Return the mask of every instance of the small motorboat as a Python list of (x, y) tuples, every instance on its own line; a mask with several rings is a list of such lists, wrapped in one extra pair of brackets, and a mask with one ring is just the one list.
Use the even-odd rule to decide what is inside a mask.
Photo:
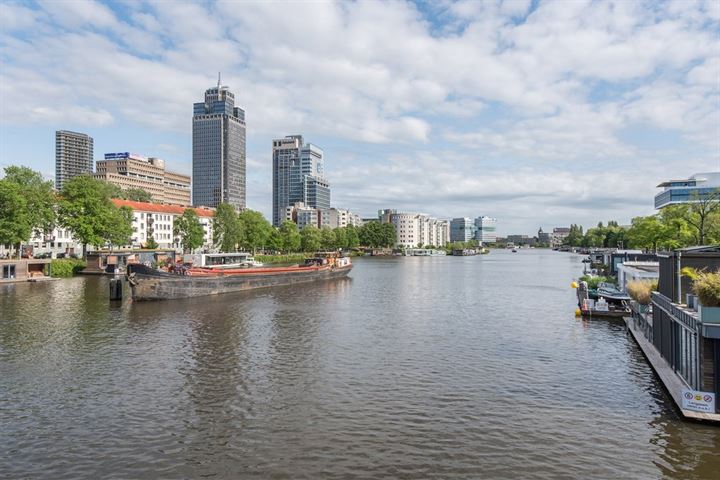
[(613, 284), (605, 282), (598, 283), (597, 293), (598, 297), (602, 297), (609, 301), (618, 303), (624, 301), (630, 301), (631, 297), (625, 292), (619, 289)]

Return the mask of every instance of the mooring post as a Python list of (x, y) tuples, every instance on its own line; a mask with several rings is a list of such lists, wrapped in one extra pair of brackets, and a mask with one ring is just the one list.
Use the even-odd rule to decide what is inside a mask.
[(122, 296), (123, 288), (121, 279), (116, 277), (110, 280), (109, 289), (110, 287), (110, 297), (109, 295), (110, 300), (122, 300)]

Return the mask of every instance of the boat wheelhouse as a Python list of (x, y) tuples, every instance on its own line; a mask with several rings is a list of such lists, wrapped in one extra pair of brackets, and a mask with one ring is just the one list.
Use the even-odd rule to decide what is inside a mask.
[(193, 267), (200, 268), (225, 269), (230, 268), (239, 268), (262, 267), (263, 263), (256, 261), (252, 255), (248, 252), (237, 252), (233, 253), (196, 254), (183, 255), (183, 263), (192, 265)]

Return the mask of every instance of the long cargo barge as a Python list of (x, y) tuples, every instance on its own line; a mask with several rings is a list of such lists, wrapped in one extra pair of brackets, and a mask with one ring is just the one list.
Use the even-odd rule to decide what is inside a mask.
[(346, 277), (353, 267), (349, 258), (342, 257), (327, 259), (312, 259), (302, 266), (225, 269), (203, 268), (181, 268), (172, 272), (155, 269), (141, 264), (132, 264), (127, 266), (127, 278), (131, 288), (133, 301), (180, 299), (184, 298), (215, 295), (243, 291), (259, 288), (288, 285)]

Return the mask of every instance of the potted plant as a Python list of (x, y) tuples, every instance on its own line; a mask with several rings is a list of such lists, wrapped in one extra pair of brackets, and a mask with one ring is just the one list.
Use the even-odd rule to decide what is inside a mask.
[(696, 270), (691, 272), (683, 268), (683, 273), (690, 277), (693, 281), (693, 290), (698, 299), (699, 303), (698, 310), (700, 314), (700, 318), (703, 323), (715, 323), (720, 324), (720, 270), (715, 272), (699, 271)]
[(651, 302), (651, 292), (657, 289), (657, 281), (645, 280), (635, 280), (627, 283), (626, 288), (628, 294), (638, 305), (638, 313), (646, 313), (648, 309), (648, 306)]

